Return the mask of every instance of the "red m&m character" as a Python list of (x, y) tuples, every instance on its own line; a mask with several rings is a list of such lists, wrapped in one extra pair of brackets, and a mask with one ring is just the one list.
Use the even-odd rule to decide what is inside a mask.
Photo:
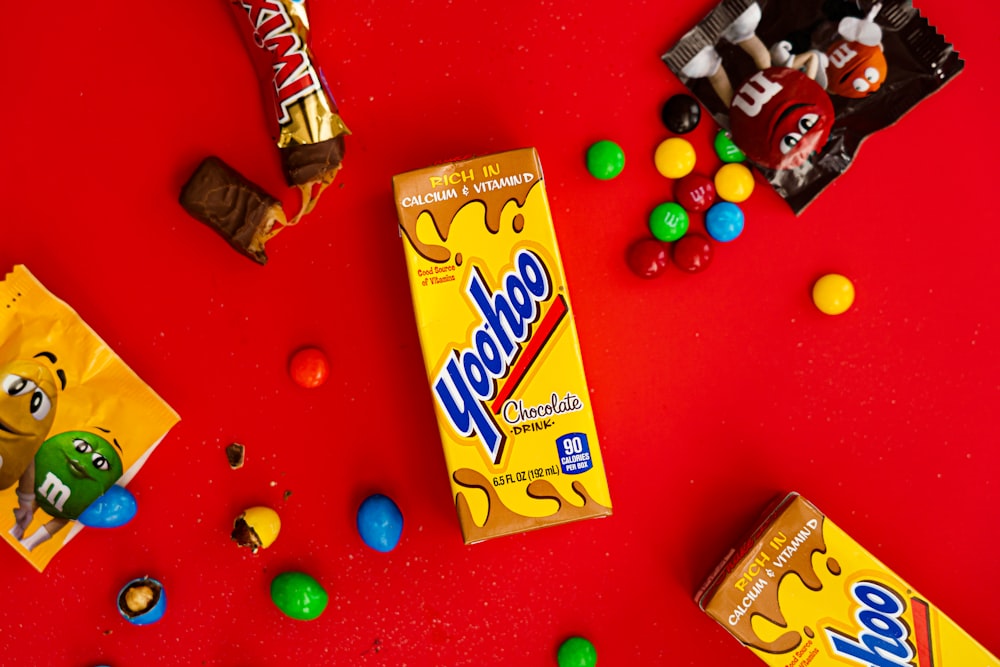
[(759, 165), (776, 170), (795, 168), (805, 162), (811, 154), (822, 149), (828, 138), (836, 116), (829, 95), (820, 85), (798, 70), (784, 67), (771, 67), (755, 73), (735, 91), (730, 108), (730, 118), (733, 140), (748, 157)]

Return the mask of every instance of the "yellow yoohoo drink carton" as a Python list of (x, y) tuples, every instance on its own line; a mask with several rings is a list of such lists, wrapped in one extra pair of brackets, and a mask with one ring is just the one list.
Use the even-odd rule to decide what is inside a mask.
[(554, 233), (541, 167), (535, 149), (527, 148), (425, 168), (394, 177), (394, 190), (421, 344), (461, 527), (465, 543), (575, 520), (610, 515), (611, 503), (564, 273)]
[(798, 494), (791, 493), (769, 511), (744, 544), (730, 552), (695, 597), (700, 607), (770, 666), (781, 667), (1000, 667), (1000, 662), (944, 614)]

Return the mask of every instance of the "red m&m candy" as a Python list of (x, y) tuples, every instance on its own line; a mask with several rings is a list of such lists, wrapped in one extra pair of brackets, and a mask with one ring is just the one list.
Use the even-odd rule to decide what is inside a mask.
[(669, 261), (668, 254), (668, 245), (654, 238), (646, 238), (638, 241), (629, 248), (627, 255), (627, 262), (632, 272), (639, 277), (650, 279), (661, 275)]
[(330, 370), (330, 364), (325, 354), (319, 349), (312, 347), (305, 347), (294, 353), (289, 362), (289, 373), (296, 384), (305, 388), (315, 388), (325, 383), (328, 378)]
[(711, 241), (703, 235), (696, 233), (689, 233), (673, 244), (673, 260), (675, 265), (682, 270), (691, 273), (696, 273), (705, 270), (711, 262), (713, 255), (713, 247)]
[(676, 181), (674, 188), (674, 197), (676, 202), (689, 212), (700, 212), (709, 208), (715, 200), (716, 190), (712, 179), (700, 174), (690, 174)]

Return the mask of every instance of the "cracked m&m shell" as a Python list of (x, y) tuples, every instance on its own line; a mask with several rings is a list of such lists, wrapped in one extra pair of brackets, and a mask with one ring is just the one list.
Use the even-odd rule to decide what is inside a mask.
[(269, 507), (263, 506), (254, 506), (243, 512), (234, 522), (231, 538), (242, 547), (249, 547), (255, 555), (262, 548), (266, 549), (274, 543), (280, 531), (281, 525), (280, 518), (276, 511)]
[(118, 606), (120, 614), (133, 625), (146, 625), (157, 622), (163, 617), (166, 607), (166, 596), (162, 585), (158, 580), (147, 577), (141, 577), (128, 582), (120, 591), (118, 595)]

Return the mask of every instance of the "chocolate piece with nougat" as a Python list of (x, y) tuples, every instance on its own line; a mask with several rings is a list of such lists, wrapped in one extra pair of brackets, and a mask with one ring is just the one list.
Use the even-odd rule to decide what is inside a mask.
[(239, 252), (262, 265), (266, 263), (265, 243), (273, 234), (277, 224), (285, 224), (285, 217), (280, 202), (261, 188), (247, 179), (218, 157), (212, 156), (204, 159), (181, 190), (180, 201), (182, 207), (193, 217), (207, 225), (228, 241)]
[(344, 138), (349, 132), (341, 117), (320, 70), (315, 64), (309, 45), (309, 21), (305, 0), (233, 0), (230, 4), (236, 24), (258, 74), (270, 132), (276, 143), (286, 183), (299, 190), (301, 203), (294, 215), (286, 217), (281, 201), (254, 184), (219, 158), (211, 157), (205, 160), (189, 180), (181, 197), (185, 210), (220, 233), (233, 247), (260, 264), (265, 264), (264, 243), (286, 227), (294, 225), (313, 210), (323, 190), (330, 185), (341, 168), (345, 147)]

